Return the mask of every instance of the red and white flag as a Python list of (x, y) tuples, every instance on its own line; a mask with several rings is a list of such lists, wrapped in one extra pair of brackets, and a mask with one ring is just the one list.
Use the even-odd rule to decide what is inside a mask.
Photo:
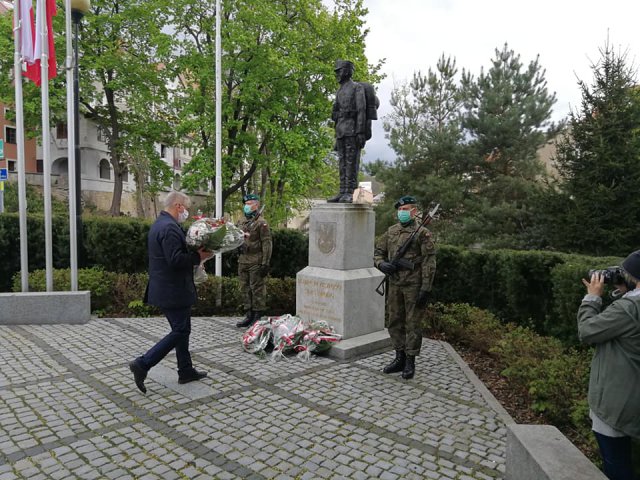
[(42, 46), (41, 35), (44, 18), (46, 17), (48, 48), (48, 79), (54, 78), (57, 74), (57, 67), (53, 32), (52, 23), (52, 19), (57, 13), (57, 8), (55, 0), (45, 0), (46, 8), (46, 12), (41, 12), (41, 2), (37, 1), (36, 16), (35, 42), (33, 54), (34, 63), (27, 63), (27, 69), (24, 75), (33, 81), (36, 85), (41, 86), (41, 64)]
[[(32, 4), (32, 0), (18, 0), (19, 2), (18, 8), (14, 10), (14, 27), (19, 29), (19, 51), (25, 62), (32, 63), (35, 61), (34, 54), (34, 41), (35, 37), (34, 26), (34, 18)], [(20, 17), (16, 18), (16, 13), (18, 13)]]

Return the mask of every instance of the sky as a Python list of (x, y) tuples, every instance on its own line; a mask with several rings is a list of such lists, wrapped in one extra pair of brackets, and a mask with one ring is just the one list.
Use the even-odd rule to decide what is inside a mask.
[[(379, 120), (391, 112), (389, 102), (392, 89), (411, 79), (415, 71), (427, 72), (429, 68), (435, 69), (436, 62), (443, 53), (456, 59), (459, 70), (463, 68), (477, 76), (481, 67), (488, 69), (496, 48), (501, 48), (506, 43), (520, 58), (525, 67), (538, 56), (541, 67), (545, 69), (549, 92), (556, 92), (557, 101), (551, 118), (556, 121), (566, 117), (570, 110), (579, 108), (581, 97), (577, 82), (579, 78), (591, 85), (593, 77), (591, 65), (600, 59), (600, 50), (608, 40), (616, 52), (627, 52), (628, 63), (637, 68), (640, 63), (640, 2), (636, 0), (540, 0), (534, 1), (512, 0), (363, 0), (370, 13), (365, 18), (369, 33), (366, 39), (366, 53), (370, 64), (385, 59), (382, 71), (387, 76), (376, 88), (381, 104), (378, 112)], [(373, 138), (366, 143), (363, 161), (370, 162), (379, 158), (390, 161), (395, 160), (395, 152), (388, 146), (381, 120), (373, 122)]]

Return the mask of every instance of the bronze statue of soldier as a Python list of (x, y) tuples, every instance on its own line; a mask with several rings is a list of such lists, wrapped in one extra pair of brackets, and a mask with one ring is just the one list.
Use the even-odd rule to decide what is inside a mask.
[(340, 192), (326, 201), (330, 202), (351, 203), (354, 191), (358, 185), (358, 175), (361, 151), (367, 141), (371, 136), (371, 120), (377, 118), (376, 111), (379, 103), (371, 85), (353, 81), (354, 66), (352, 62), (344, 60), (337, 60), (335, 66), (336, 79), (340, 84), (333, 107), (332, 119), (335, 123), (335, 135), (336, 139), (335, 148), (337, 152), (339, 161)]

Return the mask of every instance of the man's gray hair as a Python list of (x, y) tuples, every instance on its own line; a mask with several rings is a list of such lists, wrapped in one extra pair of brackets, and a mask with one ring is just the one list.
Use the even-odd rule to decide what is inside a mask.
[(191, 202), (189, 196), (181, 192), (177, 191), (171, 191), (166, 197), (164, 201), (164, 208), (167, 209), (171, 207), (177, 203), (184, 204), (185, 206), (189, 206)]

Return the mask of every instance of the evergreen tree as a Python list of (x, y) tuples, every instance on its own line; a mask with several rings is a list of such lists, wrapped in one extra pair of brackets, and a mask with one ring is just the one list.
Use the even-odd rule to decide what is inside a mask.
[(385, 185), (385, 204), (379, 208), (381, 218), (377, 223), (379, 232), (395, 220), (392, 214), (394, 202), (402, 195), (411, 194), (417, 197), (425, 209), (430, 202), (439, 202), (442, 206), (442, 213), (439, 222), (439, 230), (442, 235), (450, 212), (457, 212), (463, 200), (465, 185), (464, 150), (460, 117), (462, 98), (457, 79), (459, 73), (455, 59), (441, 55), (434, 70), (430, 68), (425, 75), (417, 71), (410, 82), (394, 90), (391, 99), (392, 113), (385, 119), (384, 126), (391, 146), (398, 155), (395, 165), (379, 168), (379, 178)]
[(442, 56), (439, 60), (435, 71), (430, 70), (426, 76), (416, 74), (410, 84), (396, 90), (392, 98), (393, 112), (385, 124), (391, 145), (398, 154), (397, 164), (380, 172), (388, 202), (383, 210), (390, 210), (389, 204), (400, 194), (411, 192), (424, 201), (439, 201), (443, 207), (443, 213), (433, 227), (440, 235), (440, 241), (466, 244), (480, 242), (487, 246), (524, 248), (533, 246), (540, 235), (534, 232), (534, 200), (541, 195), (540, 179), (545, 172), (537, 157), (537, 151), (558, 129), (549, 119), (556, 96), (547, 91), (544, 73), (536, 59), (525, 68), (518, 56), (506, 44), (502, 50), (498, 50), (487, 73), (483, 69), (477, 78), (464, 70), (459, 81), (455, 62)]
[(467, 198), (459, 241), (465, 243), (479, 240), (488, 246), (527, 248), (534, 246), (529, 231), (535, 224), (535, 204), (531, 201), (541, 194), (540, 178), (545, 174), (543, 166), (537, 157), (537, 152), (559, 129), (550, 120), (555, 94), (548, 93), (545, 72), (541, 67), (537, 58), (525, 67), (516, 53), (505, 44), (501, 51), (497, 48), (489, 70), (485, 73), (483, 69), (477, 79), (467, 72), (463, 72), (462, 87), (465, 92), (465, 111), (462, 122), (468, 144), (469, 165), (467, 173), (472, 186), (472, 194)]
[(570, 114), (568, 133), (559, 144), (555, 161), (563, 182), (558, 193), (553, 197), (548, 214), (550, 220), (548, 232), (555, 248), (595, 255), (624, 255), (639, 248), (638, 229), (640, 222), (640, 168), (640, 92), (636, 84), (636, 72), (627, 63), (626, 54), (616, 54), (608, 43), (601, 50), (601, 59), (591, 67), (593, 74), (593, 84), (589, 85), (581, 79), (578, 84), (582, 93), (581, 110)]

